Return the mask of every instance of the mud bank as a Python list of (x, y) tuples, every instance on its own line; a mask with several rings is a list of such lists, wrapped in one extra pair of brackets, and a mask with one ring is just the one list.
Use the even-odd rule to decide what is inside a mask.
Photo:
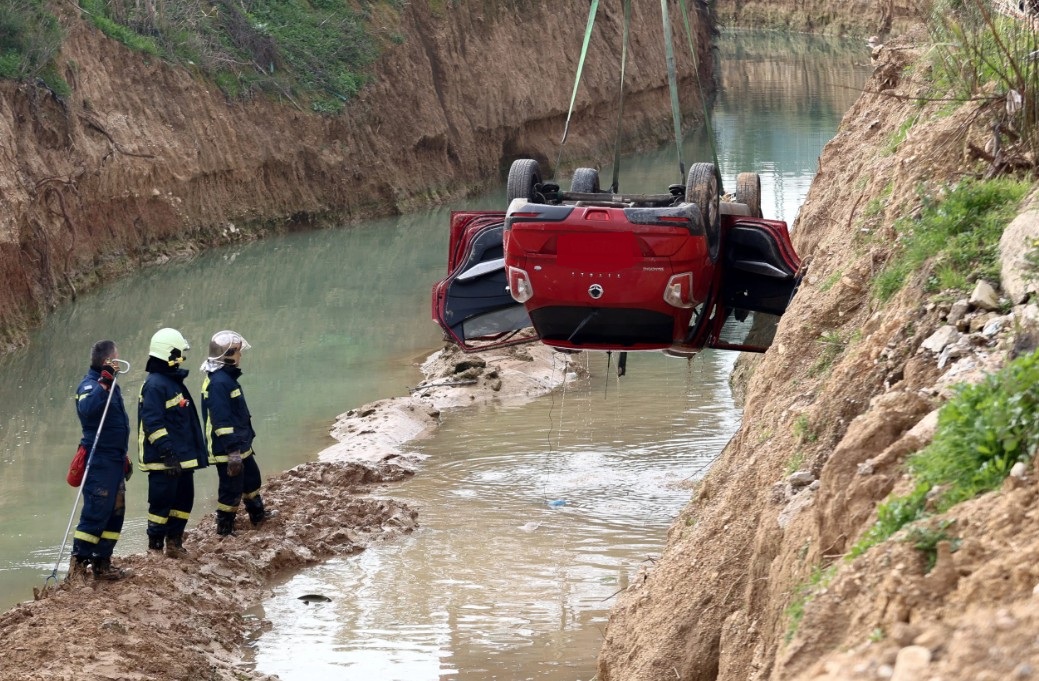
[[(369, 85), (336, 116), (324, 116), (266, 97), (229, 101), (218, 88), (185, 69), (139, 54), (104, 36), (74, 10), (75, 3), (61, 5), (67, 38), (56, 61), (72, 92), (61, 100), (42, 87), (0, 81), (0, 278), (7, 284), (0, 292), (0, 345), (19, 342), (24, 329), (60, 302), (127, 271), (270, 231), (305, 228), (400, 212), (461, 195), (473, 188), (500, 181), (514, 157), (534, 157), (546, 168), (556, 161), (588, 12), (588, 3), (547, 1), (488, 3), (478, 0), (445, 3), (411, 2), (370, 29), (388, 38)], [(617, 79), (622, 18), (620, 3), (603, 3), (590, 47), (562, 162), (572, 164), (606, 153), (616, 126)], [(658, 144), (672, 135), (659, 7), (637, 3), (633, 7), (623, 141), (628, 149)], [(702, 113), (692, 58), (685, 49), (677, 51), (688, 125)], [(700, 80), (707, 92), (713, 79), (707, 12), (693, 12)]]
[[(447, 347), (431, 356), (422, 366), (426, 378), (409, 396), (378, 401), (343, 414), (331, 432), (341, 442), (319, 454), (321, 461), (304, 464), (269, 478), (262, 492), (267, 506), (280, 513), (256, 529), (240, 514), (235, 537), (220, 538), (206, 516), (185, 535), (190, 557), (178, 561), (151, 552), (120, 558), (117, 563), (135, 573), (121, 582), (99, 583), (90, 578), (47, 586), (36, 600), (20, 604), (0, 616), (0, 679), (7, 681), (74, 679), (203, 679), (216, 681), (269, 678), (250, 671), (243, 663), (242, 647), (265, 623), (243, 617), (243, 611), (263, 600), (273, 582), (328, 558), (361, 552), (373, 542), (387, 541), (414, 530), (419, 522), (417, 511), (391, 499), (393, 484), (413, 475), (418, 461), (402, 449), (408, 441), (431, 434), (442, 419), (470, 405), (518, 404), (545, 394), (578, 376), (565, 357), (540, 344), (486, 353), (477, 359)], [(209, 514), (203, 509), (196, 509), (196, 516)]]

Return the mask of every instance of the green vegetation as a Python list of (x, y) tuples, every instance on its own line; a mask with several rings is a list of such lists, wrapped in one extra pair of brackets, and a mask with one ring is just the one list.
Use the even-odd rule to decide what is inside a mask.
[[(394, 25), (403, 0), (363, 0), (357, 4), (343, 0), (303, 0), (295, 3), (282, 0), (207, 1), (195, 0), (80, 0), (80, 5), (99, 29), (135, 50), (196, 68), (216, 83), (230, 97), (244, 97), (259, 91), (305, 101), (313, 111), (335, 113), (367, 82), (366, 67), (378, 56), (380, 45), (369, 29), (375, 16)], [(399, 33), (386, 36), (388, 42), (400, 41)]]
[(997, 178), (989, 180), (966, 180), (954, 186), (937, 199), (926, 196), (919, 215), (900, 218), (894, 225), (902, 246), (874, 281), (874, 293), (880, 300), (888, 300), (901, 288), (912, 274), (926, 265), (929, 269), (924, 289), (931, 292), (947, 289), (968, 290), (979, 277), (998, 281), (998, 243), (1003, 231), (1016, 214), (1018, 205), (1031, 186), (1029, 182), (1008, 178)]
[(1039, 35), (1029, 22), (997, 12), (987, 0), (940, 0), (934, 4), (929, 26), (934, 47), (928, 54), (931, 61), (932, 98), (965, 101), (990, 101), (993, 105), (991, 110), (999, 126), (1004, 159), (1016, 157), (1024, 161), (1018, 165), (1035, 166), (1034, 155), (1039, 148), (1039, 62), (1033, 56), (1039, 45)]
[(838, 331), (829, 331), (821, 334), (817, 342), (823, 345), (823, 352), (817, 360), (809, 369), (808, 374), (814, 377), (824, 374), (832, 365), (835, 360), (845, 349), (847, 342)]
[[(878, 506), (878, 519), (849, 552), (849, 558), (857, 557), (873, 546), (887, 539), (903, 527), (932, 513), (941, 513), (961, 502), (998, 488), (1016, 462), (1028, 460), (1039, 444), (1039, 352), (1017, 359), (979, 384), (960, 386), (954, 396), (940, 411), (937, 431), (931, 444), (911, 457), (908, 466), (917, 484), (908, 495), (890, 497)], [(915, 533), (909, 537), (921, 550), (929, 551), (946, 537), (944, 524), (934, 535)]]
[(69, 86), (57, 71), (53, 61), (60, 48), (64, 35), (56, 16), (47, 10), (43, 0), (8, 0), (0, 5), (0, 78), (18, 80), (40, 79), (56, 94), (63, 96), (68, 94)]
[(949, 534), (946, 530), (952, 525), (952, 521), (944, 520), (935, 527), (914, 527), (909, 530), (907, 540), (918, 550), (924, 553), (927, 563), (925, 572), (929, 573), (936, 565), (938, 544), (943, 541), (948, 541), (953, 552), (959, 548), (959, 539)]
[(832, 565), (828, 568), (823, 568), (819, 566), (814, 567), (807, 580), (795, 587), (793, 597), (785, 612), (788, 622), (785, 639), (788, 644), (794, 637), (805, 614), (805, 607), (815, 593), (827, 587), (837, 572), (837, 565)]
[(808, 417), (802, 413), (795, 420), (793, 426), (793, 432), (800, 442), (816, 442), (819, 436), (812, 430)]
[(886, 155), (892, 155), (906, 138), (910, 129), (914, 126), (918, 119), (918, 116), (914, 115), (906, 119), (902, 123), (889, 140), (883, 152)]
[[(398, 29), (400, 9), (405, 0), (206, 0), (78, 0), (81, 11), (99, 30), (135, 51), (186, 66), (211, 79), (227, 96), (239, 98), (266, 92), (323, 113), (335, 113), (366, 84), (368, 69), (384, 45), (403, 41)], [(52, 64), (64, 37), (58, 19), (47, 10), (43, 0), (15, 0), (0, 5), (0, 78), (15, 79), (40, 78), (58, 94), (69, 92)]]
[(840, 280), (843, 275), (841, 269), (834, 272), (821, 283), (819, 289), (821, 292), (825, 292), (829, 290)]
[[(805, 456), (803, 451), (798, 450), (788, 459), (784, 467), (784, 471), (788, 476), (795, 472), (801, 470), (805, 460)], [(797, 435), (797, 429), (798, 423), (795, 421), (795, 435)], [(807, 418), (804, 426), (807, 430)], [(797, 436), (801, 439), (800, 435)]]

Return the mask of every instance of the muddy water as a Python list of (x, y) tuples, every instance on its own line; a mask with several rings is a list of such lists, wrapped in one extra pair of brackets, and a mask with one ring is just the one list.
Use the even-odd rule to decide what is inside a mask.
[[(523, 408), (452, 416), (437, 438), (420, 446), (429, 457), (415, 480), (385, 493), (405, 497), (419, 509), (422, 529), (414, 536), (308, 572), (280, 587), (262, 607), (274, 628), (256, 643), (256, 667), (291, 679), (357, 671), (356, 678), (591, 678), (601, 627), (614, 594), (661, 545), (670, 519), (690, 495), (688, 488), (735, 428), (739, 417), (725, 385), (730, 356), (707, 353), (689, 363), (656, 355), (632, 356), (625, 379), (608, 378), (603, 357), (590, 359), (591, 382)], [(0, 361), (0, 609), (25, 599), (51, 573), (76, 495), (63, 476), (79, 436), (72, 397), (94, 339), (112, 337), (135, 368), (121, 380), (132, 419), (151, 333), (162, 326), (178, 326), (192, 343), (189, 384), (197, 394), (204, 339), (222, 327), (241, 330), (255, 347), (245, 355), (243, 384), (256, 418), (258, 457), (265, 471), (280, 471), (311, 458), (330, 441), (326, 432), (337, 414), (367, 401), (403, 393), (420, 379), (413, 364), (438, 346), (440, 334), (428, 318), (428, 291), (445, 266), (447, 209), (347, 229), (297, 234), (216, 250), (188, 262), (152, 268), (54, 311), (24, 349)], [(793, 220), (816, 167), (816, 157), (865, 78), (865, 47), (856, 42), (849, 50), (811, 39), (744, 36), (723, 40), (722, 91), (714, 115), (723, 175), (728, 186), (743, 169), (761, 172), (765, 215)], [(623, 160), (620, 187), (625, 191), (658, 191), (679, 178), (673, 147)], [(117, 555), (144, 548), (145, 480), (139, 472), (129, 483), (128, 516)], [(199, 472), (194, 519), (209, 522), (215, 502), (216, 473)], [(703, 133), (690, 135), (684, 154), (686, 163), (710, 158)], [(333, 601), (307, 606), (295, 598), (309, 591), (327, 594)], [(468, 202), (471, 207), (500, 207), (503, 191)]]
[[(708, 352), (688, 362), (647, 353), (629, 358), (628, 375), (618, 381), (602, 354), (588, 358), (589, 382), (524, 407), (453, 414), (434, 438), (413, 447), (427, 457), (415, 479), (385, 492), (410, 501), (419, 511), (420, 530), (411, 536), (310, 570), (279, 586), (253, 614), (268, 619), (274, 626), (254, 643), (253, 665), (284, 679), (347, 678), (426, 680), (443, 678), (571, 680), (593, 678), (596, 652), (614, 595), (627, 586), (660, 550), (673, 517), (690, 496), (690, 489), (738, 426), (740, 416), (726, 384), (734, 355)], [(813, 38), (737, 34), (722, 39), (721, 92), (713, 112), (717, 149), (727, 187), (741, 170), (761, 174), (764, 215), (793, 221), (817, 168), (817, 157), (867, 76), (868, 51), (862, 43), (838, 45)], [(622, 160), (621, 190), (655, 192), (680, 178), (673, 146)], [(711, 159), (709, 140), (703, 131), (692, 134), (683, 151), (685, 163)], [(311, 604), (299, 597), (316, 593), (330, 600)]]

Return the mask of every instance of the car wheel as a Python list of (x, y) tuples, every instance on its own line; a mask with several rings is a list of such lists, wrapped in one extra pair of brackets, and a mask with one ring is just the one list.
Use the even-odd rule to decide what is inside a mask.
[(761, 206), (761, 187), (760, 178), (757, 173), (745, 172), (737, 175), (736, 197), (736, 201), (747, 205), (751, 217), (759, 218), (763, 217)]
[(697, 204), (702, 217), (707, 238), (709, 257), (713, 262), (717, 259), (720, 246), (720, 210), (719, 205), (721, 192), (714, 164), (709, 163), (695, 163), (689, 168), (686, 186), (686, 202)]
[(601, 193), (599, 174), (595, 168), (578, 168), (574, 171), (571, 183), (570, 191), (574, 193)]
[(538, 162), (533, 159), (517, 159), (511, 164), (507, 182), (507, 200), (510, 204), (514, 199), (521, 198), (532, 202), (536, 201), (535, 187), (542, 183), (541, 171)]

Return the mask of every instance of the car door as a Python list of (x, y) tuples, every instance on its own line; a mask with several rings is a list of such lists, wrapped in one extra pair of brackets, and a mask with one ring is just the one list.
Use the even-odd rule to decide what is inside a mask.
[(434, 284), (432, 292), (432, 317), (444, 330), (447, 338), (468, 352), (539, 340), (533, 332), (518, 333), (532, 325), (523, 305), (515, 301), (509, 293), (505, 271), (502, 241), (505, 213), (493, 211), (452, 212), (447, 277)]
[(722, 263), (715, 306), (715, 313), (707, 344), (711, 348), (758, 352), (764, 352), (772, 343), (780, 317), (784, 314), (800, 282), (800, 260), (792, 246), (785, 222), (757, 218), (737, 217), (724, 226)]

